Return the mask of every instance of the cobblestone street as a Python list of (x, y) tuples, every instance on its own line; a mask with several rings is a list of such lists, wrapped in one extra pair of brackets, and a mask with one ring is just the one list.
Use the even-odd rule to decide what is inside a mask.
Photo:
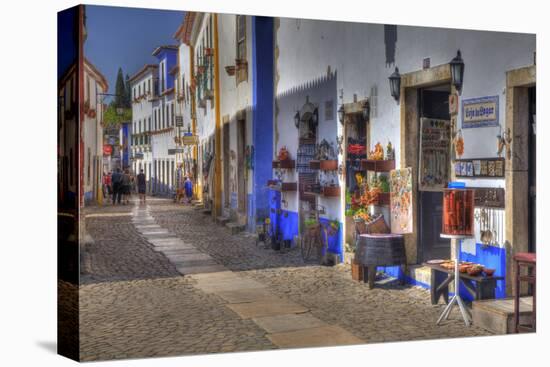
[(244, 233), (234, 235), (191, 206), (177, 205), (167, 200), (150, 198), (145, 206), (133, 205), (86, 209), (86, 227), (89, 237), (83, 246), (84, 252), (81, 260), (80, 317), (81, 358), (85, 361), (218, 352), (247, 351), (294, 347), (347, 344), (486, 335), (490, 334), (474, 326), (466, 328), (455, 309), (448, 320), (439, 327), (434, 324), (445, 305), (431, 306), (428, 290), (385, 280), (371, 290), (364, 284), (353, 281), (348, 266), (340, 265), (332, 267), (304, 264), (297, 249), (284, 253), (256, 247), (254, 236)]

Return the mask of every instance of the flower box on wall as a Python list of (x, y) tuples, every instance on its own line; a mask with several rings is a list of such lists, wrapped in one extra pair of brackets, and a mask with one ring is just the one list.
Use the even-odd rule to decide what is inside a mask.
[(395, 160), (374, 160), (362, 159), (361, 162), (361, 166), (363, 170), (378, 172), (388, 172), (394, 169), (395, 169)]
[(269, 185), (271, 189), (278, 191), (284, 192), (295, 191), (297, 190), (297, 183), (295, 182), (284, 182), (280, 183), (280, 182), (273, 185)]
[(294, 169), (295, 167), (295, 160), (292, 160), (288, 159), (286, 160), (280, 160), (282, 161), (277, 160), (272, 162), (272, 168), (290, 169)]
[(327, 171), (334, 171), (338, 169), (338, 161), (336, 160), (321, 160), (320, 163), (320, 170)]
[(323, 196), (328, 197), (339, 197), (341, 191), (339, 186), (324, 186), (322, 190)]

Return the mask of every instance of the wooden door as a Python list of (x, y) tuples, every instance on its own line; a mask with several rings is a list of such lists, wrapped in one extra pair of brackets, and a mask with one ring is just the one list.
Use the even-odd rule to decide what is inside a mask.
[(245, 161), (246, 139), (246, 120), (242, 119), (237, 121), (237, 175), (238, 181), (237, 185), (238, 195), (238, 212), (242, 215), (246, 214), (246, 203), (247, 181), (245, 172)]
[[(423, 261), (434, 259), (445, 259), (450, 257), (450, 240), (440, 238), (442, 222), (443, 207), (442, 203), (443, 199), (443, 194), (441, 189), (425, 190), (420, 189), (418, 197), (419, 217), (419, 259)], [(449, 92), (444, 90), (420, 90), (420, 122), (423, 119), (450, 120), (448, 100)], [(444, 166), (449, 167), (448, 160)], [(421, 154), (419, 154), (419, 159), (423, 159)], [(423, 165), (419, 162), (421, 169)], [(421, 144), (419, 144), (420, 149), (422, 149)], [(440, 166), (441, 162), (436, 165)]]

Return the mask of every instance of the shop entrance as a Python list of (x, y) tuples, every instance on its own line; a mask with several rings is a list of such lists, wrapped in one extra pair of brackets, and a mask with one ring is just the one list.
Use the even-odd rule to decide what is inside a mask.
[(237, 119), (237, 174), (238, 206), (238, 210), (239, 216), (246, 216), (246, 206), (247, 202), (246, 198), (247, 186), (247, 180), (245, 168), (246, 140), (246, 119)]
[(529, 107), (529, 138), (528, 143), (529, 149), (528, 158), (529, 164), (528, 168), (529, 202), (528, 235), (529, 236), (528, 247), (529, 252), (536, 252), (536, 87), (530, 87), (528, 91)]
[[(448, 152), (427, 150), (428, 143), (422, 141), (423, 130), (428, 123), (436, 123), (434, 130), (443, 130), (448, 129), (445, 124), (437, 125), (438, 121), (450, 121), (448, 100), (451, 89), (449, 84), (434, 87), (418, 89), (419, 113), (419, 170), (424, 170), (418, 174), (421, 178), (426, 171), (434, 171), (441, 177), (449, 177), (450, 169)], [(432, 187), (425, 187), (419, 185), (418, 199), (419, 217), (419, 259), (423, 261), (434, 259), (444, 259), (449, 257), (451, 244), (449, 239), (440, 238), (442, 223), (442, 188), (436, 184)], [(443, 136), (449, 133), (445, 132)]]
[(223, 138), (223, 174), (224, 196), (224, 211), (228, 211), (230, 206), (230, 151), (230, 125), (228, 121), (224, 121), (222, 132)]

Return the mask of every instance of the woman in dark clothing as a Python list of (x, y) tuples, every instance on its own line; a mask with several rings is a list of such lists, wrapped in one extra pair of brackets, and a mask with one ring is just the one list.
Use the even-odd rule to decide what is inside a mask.
[(146, 199), (146, 194), (145, 196), (146, 190), (146, 180), (145, 175), (143, 169), (141, 169), (139, 174), (137, 176), (137, 183), (138, 191), (141, 203), (145, 203)]

